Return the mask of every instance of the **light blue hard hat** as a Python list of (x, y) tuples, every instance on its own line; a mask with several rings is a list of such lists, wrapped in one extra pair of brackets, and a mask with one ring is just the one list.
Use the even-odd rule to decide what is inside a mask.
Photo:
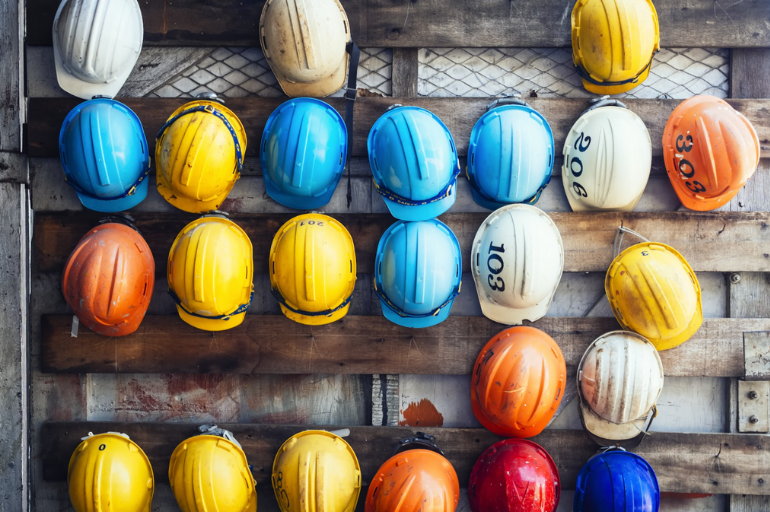
[(584, 465), (578, 475), (573, 507), (574, 512), (659, 512), (660, 493), (657, 479), (653, 469), (646, 460), (634, 453), (619, 450), (597, 454)]
[(460, 291), (462, 270), (460, 246), (453, 232), (443, 223), (435, 219), (423, 221), (399, 221), (388, 228), (380, 240), (376, 254), (374, 286), (380, 300), (384, 317), (401, 326), (418, 328), (436, 325), (448, 317), (453, 301)]
[(523, 101), (511, 98), (498, 100), (490, 104), (487, 111), (477, 122), (472, 130), (467, 157), (467, 175), (472, 187), (472, 194), (476, 203), (491, 210), (515, 203), (535, 204), (551, 178), (554, 161), (554, 139), (550, 126), (544, 117)]
[(300, 210), (311, 210), (321, 208), (329, 202), (344, 170), (347, 152), (347, 133), (345, 124), (339, 113), (325, 102), (311, 98), (296, 98), (288, 101), (279, 106), (268, 119), (262, 137), (260, 149), (260, 160), (267, 194), (281, 205)]
[(96, 98), (80, 104), (69, 113), (62, 124), (59, 139), (59, 152), (66, 180), (75, 190), (84, 207), (101, 212), (119, 212), (132, 208), (144, 200), (147, 194), (150, 161), (147, 141), (139, 118), (128, 107), (117, 101), (105, 98)]
[(428, 110), (411, 106), (394, 108), (382, 115), (374, 124), (368, 136), (368, 155), (376, 189), (383, 197), (392, 215), (401, 220), (419, 221), (434, 218), (445, 212), (454, 204), (456, 197), (456, 180), (460, 171), (457, 153), (451, 133), (440, 119)]

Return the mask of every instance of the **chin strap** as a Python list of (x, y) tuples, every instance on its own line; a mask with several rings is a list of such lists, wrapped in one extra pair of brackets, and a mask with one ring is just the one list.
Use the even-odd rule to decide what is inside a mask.
[(350, 165), (350, 155), (353, 150), (353, 133), (354, 107), (357, 95), (357, 72), (360, 56), (360, 51), (356, 44), (351, 40), (346, 47), (346, 51), (350, 54), (348, 74), (348, 82), (345, 90), (346, 108), (345, 120), (347, 132), (348, 144), (348, 149), (346, 157), (347, 179), (347, 207), (349, 210), (352, 200), (351, 176)]

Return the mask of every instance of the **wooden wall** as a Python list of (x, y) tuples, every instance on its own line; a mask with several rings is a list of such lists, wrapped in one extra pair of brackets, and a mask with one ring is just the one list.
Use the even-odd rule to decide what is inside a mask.
[[(461, 292), (446, 323), (419, 332), (396, 327), (383, 319), (371, 283), (371, 267), (378, 237), (393, 221), (371, 182), (364, 141), (372, 122), (392, 103), (416, 104), (432, 110), (448, 124), (464, 157), (471, 128), (489, 101), (476, 98), (417, 98), (417, 47), (568, 47), (571, 2), (453, 0), (381, 1), (343, 1), (359, 46), (393, 48), (392, 98), (358, 98), (352, 162), (354, 203), (346, 208), (344, 182), (323, 211), (341, 220), (354, 234), (360, 273), (348, 318), (327, 327), (310, 329), (284, 320), (270, 292), (265, 263), (271, 234), (294, 213), (266, 197), (256, 150), (266, 118), (283, 99), (247, 97), (226, 102), (246, 124), (249, 140), (246, 168), (224, 207), (249, 233), (255, 248), (255, 298), (244, 326), (221, 334), (195, 332), (176, 318), (174, 304), (165, 293), (165, 257), (178, 230), (193, 217), (172, 208), (150, 187), (149, 197), (133, 211), (155, 255), (158, 273), (149, 315), (136, 335), (108, 341), (81, 329), (77, 339), (70, 338), (71, 314), (60, 293), (61, 267), (76, 241), (100, 217), (83, 209), (73, 191), (62, 182), (56, 147), (61, 120), (78, 101), (56, 91), (53, 74), (31, 76), (27, 144), (31, 173), (31, 205), (35, 212), (30, 283), (31, 416), (32, 442), (30, 474), (36, 511), (45, 512), (68, 508), (64, 464), (81, 435), (106, 429), (127, 431), (149, 452), (159, 482), (153, 510), (177, 510), (165, 477), (168, 452), (200, 422), (220, 422), (237, 432), (257, 470), (260, 511), (277, 511), (266, 470), (278, 443), (305, 425), (347, 425), (367, 476), (382, 462), (393, 441), (425, 427), (446, 427), (434, 430), (465, 483), (471, 462), (496, 438), (479, 427), (469, 410), (469, 368), (483, 342), (503, 327), (483, 319), (467, 267)], [(629, 107), (645, 119), (653, 142), (653, 173), (641, 202), (633, 214), (572, 214), (563, 193), (558, 160), (552, 181), (536, 206), (553, 213), (566, 244), (565, 273), (548, 317), (537, 324), (558, 339), (572, 372), (589, 341), (616, 325), (604, 296), (603, 282), (615, 229), (622, 223), (681, 250), (696, 270), (703, 289), (705, 325), (691, 342), (662, 354), (667, 378), (652, 436), (638, 450), (653, 463), (665, 492), (715, 494), (696, 501), (666, 496), (664, 511), (766, 511), (770, 479), (767, 438), (734, 433), (734, 379), (742, 376), (742, 331), (770, 330), (768, 198), (770, 175), (770, 94), (766, 88), (770, 65), (770, 13), (766, 1), (743, 2), (717, 6), (711, 0), (657, 0), (663, 46), (732, 48), (731, 103), (753, 121), (763, 142), (761, 167), (743, 191), (717, 214), (696, 214), (682, 210), (663, 170), (660, 141), (663, 127), (678, 99), (628, 100)], [(142, 2), (146, 34), (140, 74), (119, 96), (140, 116), (152, 146), (157, 127), (184, 99), (141, 98), (164, 76), (172, 76), (219, 46), (253, 46), (262, 2), (199, 2), (180, 0), (172, 3)], [(556, 458), (566, 489), (574, 487), (575, 473), (595, 449), (579, 430), (573, 386), (551, 428), (537, 438)], [(19, 237), (0, 237), (19, 255), (13, 292), (22, 315), (26, 305), (26, 181), (22, 178), (0, 201)], [(473, 202), (466, 179), (459, 179), (457, 204), (444, 217), (466, 248), (487, 212)], [(26, 26), (29, 55), (50, 56), (51, 24), (58, 0), (27, 0), (35, 19)], [(549, 98), (529, 101), (550, 121), (559, 149), (571, 124), (588, 103), (584, 100)], [(1, 361), (18, 361), (18, 374), (25, 373), (25, 318), (0, 316), (0, 332), (11, 342)], [(10, 430), (24, 433), (26, 395), (18, 399), (20, 426)], [(13, 374), (5, 396), (27, 389)], [(564, 493), (559, 512), (571, 510), (571, 492)], [(23, 452), (9, 441), (10, 451), (24, 462)], [(729, 280), (732, 273), (740, 273), (740, 283)], [(340, 111), (343, 101), (329, 100)]]

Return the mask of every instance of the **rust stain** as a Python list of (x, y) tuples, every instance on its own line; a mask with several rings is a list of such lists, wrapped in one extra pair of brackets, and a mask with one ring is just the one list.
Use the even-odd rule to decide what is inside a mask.
[(442, 427), (444, 422), (443, 416), (428, 399), (423, 399), (416, 403), (412, 401), (402, 413), (404, 420), (399, 422), (399, 426), (424, 427)]

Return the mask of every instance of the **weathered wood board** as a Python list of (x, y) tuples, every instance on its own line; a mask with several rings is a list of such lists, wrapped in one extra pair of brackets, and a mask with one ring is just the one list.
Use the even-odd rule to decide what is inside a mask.
[[(554, 0), (523, 2), (464, 0), (448, 4), (443, 0), (399, 1), (382, 0), (343, 0), (355, 40), (362, 47), (557, 47), (570, 45), (570, 14), (573, 3)], [(145, 45), (190, 45), (259, 46), (258, 25), (264, 1), (203, 3), (192, 0), (178, 0), (173, 2), (142, 2)], [(758, 47), (770, 45), (770, 30), (767, 25), (768, 13), (763, 1), (737, 2), (715, 5), (711, 0), (691, 0), (684, 6), (676, 0), (658, 0), (655, 5), (660, 25), (661, 45), (665, 47)], [(32, 45), (52, 45), (51, 28), (58, 0), (30, 0), (28, 7), (39, 19), (29, 26), (28, 42)]]
[[(637, 450), (655, 469), (661, 490), (673, 492), (738, 493), (757, 495), (770, 495), (770, 437), (732, 434), (701, 434), (657, 433), (648, 437)], [(86, 432), (118, 431), (126, 433), (140, 445), (157, 468), (165, 468), (176, 445), (196, 432), (193, 425), (166, 423), (87, 423), (45, 423), (41, 433), (47, 441), (42, 460), (45, 480), (60, 480), (66, 477), (67, 460)], [(221, 427), (232, 431), (241, 444), (253, 468), (259, 486), (267, 488), (274, 456), (281, 444), (292, 435), (307, 427), (233, 424), (222, 424)], [(564, 489), (574, 489), (577, 472), (599, 448), (580, 430), (550, 430), (531, 439), (550, 453), (557, 465)], [(399, 439), (415, 436), (416, 429), (392, 427), (351, 427), (347, 441), (356, 452), (361, 466), (363, 483), (369, 482), (380, 465), (388, 458)], [(473, 465), (480, 454), (500, 438), (483, 429), (431, 429), (424, 430), (434, 436), (455, 468), (460, 482), (467, 482)], [(164, 470), (157, 470), (155, 479), (166, 482), (167, 475)], [(263, 493), (266, 503), (271, 498)]]
[[(393, 104), (404, 103), (425, 108), (436, 114), (445, 123), (452, 134), (459, 154), (465, 156), (474, 123), (485, 113), (490, 98), (411, 98), (407, 101), (401, 98), (368, 98), (358, 98), (355, 105), (355, 129), (352, 156), (367, 156), (366, 141), (371, 126)], [(57, 157), (59, 129), (66, 116), (81, 100), (72, 98), (31, 98), (29, 102), (29, 157)], [(268, 98), (249, 97), (227, 99), (227, 106), (237, 114), (244, 125), (249, 143), (246, 149), (246, 159), (257, 157), (264, 126), (269, 116), (287, 98)], [(546, 118), (553, 131), (556, 148), (562, 148), (569, 130), (580, 115), (589, 105), (588, 100), (559, 98), (533, 98), (526, 101)], [(136, 98), (119, 98), (138, 115), (142, 122), (153, 155), (156, 133), (172, 113), (190, 99)], [(653, 156), (662, 156), (662, 133), (669, 116), (680, 101), (659, 99), (650, 100), (624, 99), (624, 103), (643, 119), (650, 134)], [(764, 100), (728, 100), (732, 105), (753, 123), (758, 132), (763, 156), (770, 156), (770, 99)], [(344, 116), (345, 99), (327, 98), (328, 102)]]
[(0, 151), (22, 152), (23, 126), (26, 121), (25, 72), (24, 60), (25, 38), (25, 2), (21, 0), (6, 0), (0, 3), (0, 51), (2, 55), (0, 63)]
[[(353, 374), (381, 373), (424, 374), (470, 374), (479, 350), (492, 337), (506, 327), (482, 317), (451, 317), (437, 326), (417, 330), (400, 327), (381, 317), (347, 316), (337, 322), (323, 326), (305, 326), (277, 315), (247, 315), (242, 325), (223, 332), (206, 332), (195, 329), (174, 316), (147, 316), (134, 334), (117, 338), (104, 337), (81, 327), (77, 339), (71, 337), (72, 315), (49, 315), (42, 318), (42, 368), (43, 372), (110, 373), (275, 373), (279, 374), (328, 373)], [(770, 330), (770, 319), (707, 319), (694, 337), (677, 348), (661, 352), (665, 376), (739, 377), (743, 375), (743, 332)], [(612, 318), (561, 318), (547, 317), (531, 324), (553, 336), (563, 351), (567, 366), (576, 366), (589, 344), (600, 335), (620, 328)]]
[[(695, 213), (691, 212), (641, 213), (590, 212), (586, 213), (551, 213), (561, 233), (565, 250), (565, 272), (605, 272), (612, 260), (612, 245), (619, 225), (623, 225), (641, 233), (649, 239), (671, 245), (684, 255), (695, 271), (770, 271), (770, 213), (746, 212)], [(46, 235), (35, 237), (34, 252), (38, 272), (60, 271), (82, 235), (94, 226), (102, 215), (95, 212), (41, 213), (35, 216), (35, 231)], [(349, 230), (355, 244), (358, 273), (372, 273), (377, 245), (382, 234), (395, 220), (387, 214), (341, 214), (334, 217)], [(176, 236), (195, 216), (180, 212), (160, 216), (144, 213), (135, 213), (136, 224), (143, 234), (155, 256), (156, 273), (165, 273), (166, 256)], [(283, 223), (292, 218), (292, 214), (234, 214), (229, 217), (246, 231), (254, 247), (254, 274), (268, 273), (269, 248), (273, 237)], [(468, 258), (474, 235), (488, 214), (484, 213), (447, 213), (440, 217), (457, 236), (463, 255), (462, 272), (470, 270)], [(633, 237), (629, 235), (627, 243), (633, 243)]]

